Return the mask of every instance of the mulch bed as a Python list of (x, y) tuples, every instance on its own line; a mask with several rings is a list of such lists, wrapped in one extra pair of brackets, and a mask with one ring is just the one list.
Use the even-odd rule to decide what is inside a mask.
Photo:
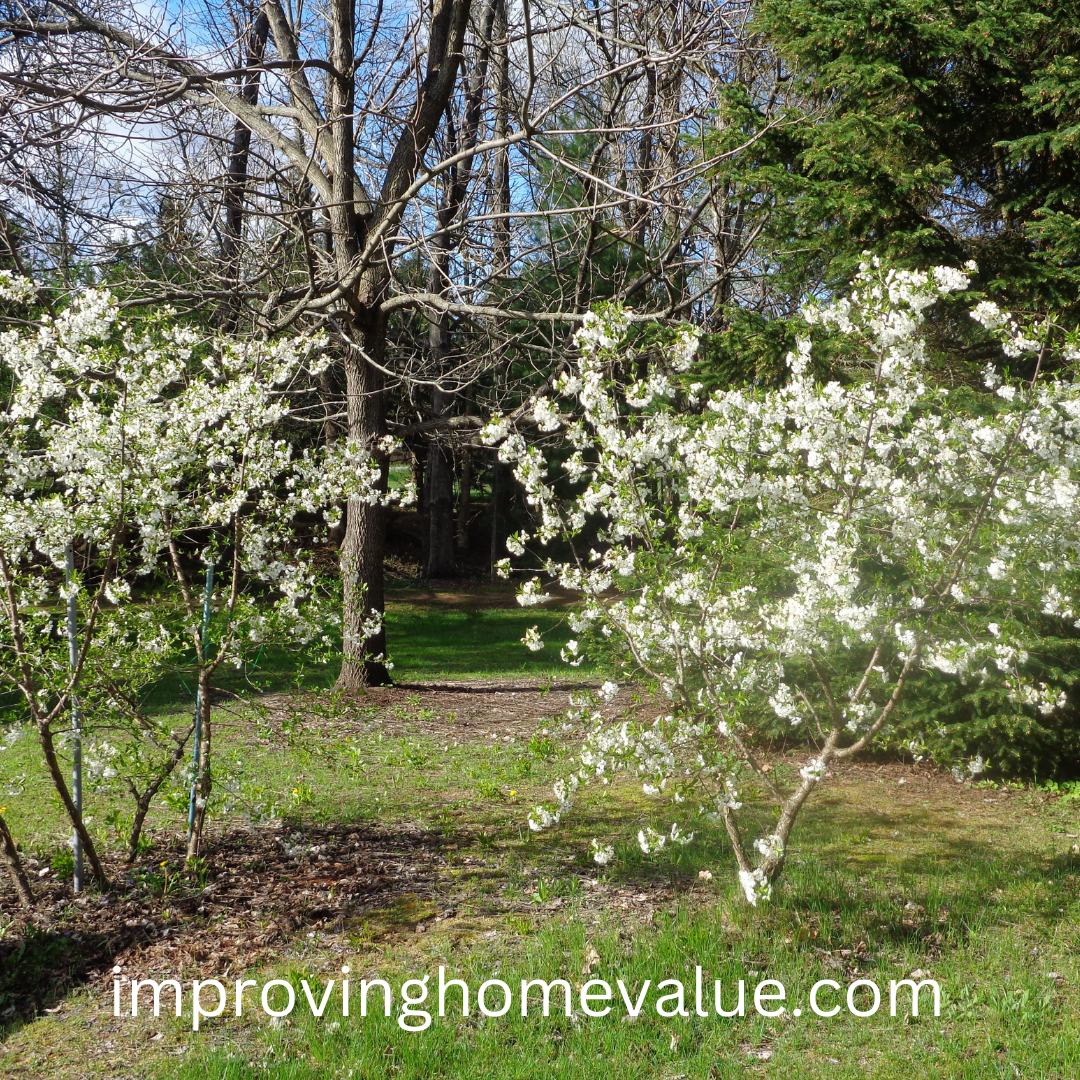
[[(114, 966), (122, 966), (125, 977), (165, 971), (178, 976), (210, 970), (223, 977), (273, 958), (283, 943), (305, 930), (339, 930), (364, 921), (364, 913), (399, 905), (403, 922), (428, 917), (440, 895), (440, 869), (446, 865), (440, 837), (407, 828), (305, 827), (280, 823), (270, 828), (237, 829), (210, 839), (204, 848), (204, 875), (183, 874), (183, 850), (178, 840), (135, 865), (105, 860), (114, 889), (104, 896), (93, 889), (75, 898), (68, 882), (38, 878), (33, 884), (39, 904), (34, 912), (17, 916), (0, 941), (0, 1020), (34, 1015), (78, 982), (101, 980), (109, 984)], [(14, 897), (7, 888), (1, 895), (6, 912), (14, 910)]]

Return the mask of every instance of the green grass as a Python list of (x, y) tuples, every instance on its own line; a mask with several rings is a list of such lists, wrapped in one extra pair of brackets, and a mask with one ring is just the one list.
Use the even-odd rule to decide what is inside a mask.
[[(559, 651), (572, 635), (561, 614), (539, 609), (499, 608), (457, 608), (434, 613), (431, 606), (409, 603), (406, 595), (390, 602), (387, 629), (388, 650), (395, 665), (394, 678), (401, 681), (417, 681), (441, 678), (527, 677), (546, 676), (580, 679), (593, 673), (593, 668), (570, 668), (559, 659)], [(545, 648), (533, 654), (520, 641), (528, 628), (537, 625), (545, 639)]]
[[(509, 586), (468, 585), (458, 594), (438, 594), (419, 587), (399, 589), (388, 596), (386, 606), (387, 645), (397, 682), (429, 682), (438, 680), (508, 678), (578, 680), (597, 676), (598, 668), (587, 661), (575, 670), (561, 661), (558, 653), (572, 635), (562, 610), (518, 608)], [(336, 662), (320, 663), (301, 650), (288, 650), (272, 646), (260, 651), (244, 669), (224, 668), (215, 676), (215, 685), (234, 694), (277, 692), (292, 689), (329, 689), (333, 684), (339, 670)], [(145, 690), (144, 703), (154, 712), (171, 712), (179, 706), (194, 706), (194, 681), (171, 675)], [(538, 625), (546, 643), (540, 652), (531, 652), (521, 643), (527, 629)]]
[[(626, 836), (642, 806), (627, 789), (591, 796), (559, 831), (505, 846), (501, 861), (504, 879), (521, 884), (523, 866), (550, 875), (548, 893), (572, 897), (560, 914), (496, 921), (498, 944), (477, 935), (466, 949), (435, 932), (389, 948), (362, 948), (351, 960), (354, 971), (383, 974), (396, 988), (404, 978), (436, 976), (439, 963), (475, 988), (496, 976), (516, 987), (524, 977), (565, 978), (580, 987), (589, 946), (600, 956), (591, 975), (635, 986), (671, 977), (693, 984), (695, 964), (733, 993), (737, 980), (780, 979), (805, 1016), (722, 1018), (663, 1019), (653, 1009), (630, 1025), (619, 1016), (437, 1020), (422, 1034), (403, 1033), (391, 1017), (313, 1019), (298, 1009), (291, 1028), (272, 1030), (263, 1019), (237, 1030), (232, 1021), (215, 1027), (214, 1045), (168, 1075), (236, 1079), (259, 1076), (298, 1080), (328, 1075), (529, 1079), (542, 1076), (714, 1078), (755, 1074), (781, 1077), (1073, 1077), (1080, 1075), (1078, 859), (1057, 832), (1076, 820), (1070, 808), (1028, 795), (1016, 799), (1009, 819), (968, 823), (940, 800), (894, 802), (895, 788), (862, 781), (832, 791), (810, 810), (797, 835), (799, 846), (773, 904), (753, 911), (737, 899), (726, 840), (714, 831), (673, 860), (646, 860), (624, 839), (608, 882), (636, 889), (668, 880), (692, 888), (700, 869), (713, 869), (716, 881), (661, 905), (651, 922), (582, 902), (558, 875), (568, 856), (585, 873), (582, 852), (588, 835)], [(845, 1012), (828, 1021), (809, 1015), (806, 995), (818, 979), (872, 978), (883, 987), (919, 968), (931, 971), (944, 990), (943, 1016), (853, 1018)], [(292, 978), (331, 975), (334, 968), (326, 961), (283, 967)], [(418, 780), (410, 789), (423, 802), (429, 784)]]
[[(449, 963), (447, 977), (465, 978), (474, 991), (495, 973), (516, 990), (522, 978), (565, 978), (580, 987), (588, 948), (600, 956), (591, 977), (625, 981), (635, 999), (645, 980), (681, 979), (687, 987), (690, 1018), (659, 1018), (652, 993), (639, 1020), (627, 1024), (621, 1007), (605, 1018), (509, 1015), (504, 1018), (437, 1018), (425, 1033), (401, 1032), (395, 1018), (330, 1015), (314, 1022), (305, 1006), (295, 1011), (291, 1028), (275, 1031), (263, 1019), (234, 1034), (235, 1020), (213, 1026), (218, 1047), (156, 1074), (193, 1080), (208, 1076), (229, 1080), (256, 1077), (307, 1080), (328, 1076), (532, 1080), (537, 1077), (711, 1078), (762, 1075), (790, 1078), (829, 1077), (1075, 1077), (1080, 1066), (1080, 1041), (1075, 1018), (1076, 996), (1045, 977), (1046, 961), (1027, 960), (1034, 940), (1041, 941), (1055, 964), (1075, 979), (1075, 960), (1062, 963), (1044, 936), (982, 922), (953, 932), (944, 957), (930, 964), (947, 997), (941, 1017), (901, 1015), (856, 1019), (844, 1012), (830, 1020), (809, 1015), (806, 998), (814, 981), (834, 976), (844, 984), (861, 975), (884, 985), (929, 962), (915, 937), (883, 946), (870, 935), (878, 962), (861, 972), (840, 973), (827, 969), (799, 931), (813, 917), (831, 927), (820, 945), (834, 950), (854, 945), (876, 919), (896, 920), (895, 905), (813, 861), (791, 873), (790, 890), (768, 912), (744, 912), (722, 920), (716, 907), (683, 907), (630, 934), (612, 926), (589, 933), (573, 916), (548, 923), (529, 936), (498, 947), (475, 947), (456, 957), (436, 939), (418, 954), (378, 956), (374, 970), (396, 989), (402, 979), (430, 975), (435, 983), (439, 963)], [(789, 1010), (801, 1002), (805, 1015), (770, 1019), (755, 1015), (729, 1019), (693, 1016), (694, 966), (702, 965), (705, 986), (719, 978), (730, 1010), (739, 979), (752, 986), (766, 978), (782, 981), (790, 994)], [(293, 979), (302, 1004), (299, 977), (316, 973), (296, 967), (282, 972)], [(836, 889), (852, 889), (856, 891), (837, 907)]]
[[(242, 807), (289, 813), (302, 807), (305, 813), (331, 817), (344, 811), (360, 820), (416, 809), (407, 787), (417, 779), (417, 770), (406, 763), (409, 755), (400, 738), (383, 742), (381, 733), (362, 753), (372, 755), (352, 783), (341, 787), (338, 773), (356, 762), (362, 740), (357, 732), (346, 740), (336, 719), (347, 715), (350, 723), (362, 725), (370, 714), (362, 700), (347, 702), (331, 692), (337, 666), (312, 663), (300, 653), (268, 648), (247, 671), (224, 669), (216, 684), (233, 693), (304, 691), (303, 711), (322, 719), (331, 735), (311, 737), (293, 724), (284, 748), (259, 741), (259, 717), (246, 705), (227, 700), (214, 712), (216, 771), (240, 790)], [(439, 597), (425, 589), (404, 590), (387, 600), (388, 638), (398, 683), (417, 683), (456, 679), (515, 678), (533, 686), (550, 681), (596, 677), (595, 669), (569, 667), (558, 659), (558, 650), (570, 635), (559, 611), (521, 609), (513, 605), (513, 593), (505, 586), (473, 586), (470, 590)], [(36, 740), (29, 732), (13, 746), (0, 750), (0, 802), (17, 838), (46, 865), (70, 862), (65, 818), (42, 766)], [(507, 762), (511, 750), (500, 745), (482, 754), (441, 743), (423, 750), (426, 782), (460, 788), (488, 803), (498, 802), (531, 765)], [(84, 807), (94, 833), (106, 844), (119, 845), (130, 816), (128, 799), (118, 792), (99, 792), (87, 787)], [(174, 676), (148, 689), (145, 700), (167, 725), (187, 723), (195, 701), (189, 684)], [(146, 828), (177, 828), (180, 815), (155, 801)], [(519, 641), (528, 627), (539, 624), (551, 636), (543, 652), (531, 653)], [(420, 711), (404, 707), (395, 720), (408, 721)], [(422, 736), (422, 716), (414, 722)], [(110, 740), (108, 730), (98, 736)]]
[[(329, 1077), (473, 1080), (555, 1077), (710, 1080), (753, 1075), (799, 1080), (839, 1077), (1070, 1080), (1080, 1074), (1078, 860), (1060, 834), (1076, 822), (1074, 810), (1030, 792), (1013, 797), (1007, 813), (978, 818), (980, 792), (964, 791), (963, 809), (940, 798), (897, 801), (895, 784), (880, 790), (870, 775), (849, 783), (831, 787), (800, 825), (795, 855), (773, 902), (754, 911), (738, 900), (724, 837), (709, 832), (674, 860), (646, 860), (624, 841), (605, 884), (631, 903), (598, 905), (571, 882), (595, 873), (581, 852), (589, 834), (625, 835), (642, 806), (627, 788), (591, 797), (558, 831), (524, 839), (495, 811), (475, 804), (454, 826), (462, 840), (460, 855), (499, 871), (452, 887), (461, 915), (443, 930), (368, 937), (333, 933), (298, 942), (277, 967), (245, 974), (262, 983), (275, 976), (293, 980), (299, 1003), (286, 1026), (274, 1029), (258, 1011), (207, 1022), (195, 1037), (189, 1020), (110, 1020), (109, 1034), (141, 1068), (114, 1074), (194, 1080), (313, 1080)], [(596, 955), (589, 977), (623, 981), (635, 997), (644, 980), (683, 979), (692, 1014), (694, 967), (701, 964), (705, 985), (720, 978), (728, 1008), (740, 978), (751, 994), (745, 1018), (659, 1018), (654, 988), (639, 1019), (550, 1016), (490, 1018), (447, 1016), (422, 1033), (403, 1032), (394, 1016), (358, 1016), (357, 979), (383, 976), (396, 991), (405, 978), (438, 978), (439, 964), (476, 990), (485, 979), (501, 978), (517, 990), (522, 978), (564, 978), (579, 989), (592, 949)], [(886, 991), (886, 1007), (873, 1018), (811, 1016), (806, 1002), (811, 985), (827, 977), (842, 983), (869, 977)], [(886, 987), (916, 969), (929, 971), (944, 991), (942, 1015), (888, 1016)], [(319, 990), (344, 961), (353, 967), (353, 1016), (342, 1018), (336, 990), (324, 1019), (312, 1020), (298, 980), (305, 978)], [(769, 1019), (753, 1013), (752, 989), (766, 977), (785, 983), (787, 1014)], [(432, 812), (448, 792), (421, 767), (407, 786), (416, 809)], [(44, 1050), (59, 1021), (43, 1019), (14, 1040), (19, 1053), (55, 1063)], [(75, 995), (66, 1038), (80, 1042), (79, 1022), (93, 1007), (90, 996)], [(525, 910), (501, 915), (490, 905), (491, 889), (521, 898)], [(717, 875), (712, 884), (699, 883), (696, 873), (708, 867)], [(163, 1033), (160, 1057), (151, 1050), (150, 1034)], [(670, 882), (680, 886), (678, 899), (657, 891)], [(639, 889), (650, 897), (647, 905), (633, 903)]]
[[(327, 692), (311, 680), (280, 723), (266, 729), (251, 705), (225, 705), (215, 713), (218, 769), (241, 779), (251, 800), (272, 800), (293, 824), (408, 823), (433, 831), (453, 853), (434, 900), (416, 898), (417, 910), (372, 911), (366, 927), (298, 934), (280, 945), (280, 961), (266, 969), (223, 976), (325, 980), (350, 963), (354, 980), (377, 972), (393, 984), (446, 970), (477, 988), (485, 979), (564, 978), (579, 986), (589, 976), (632, 986), (665, 978), (722, 980), (726, 1005), (738, 979), (746, 980), (751, 997), (745, 1018), (658, 1018), (653, 991), (640, 1019), (575, 1017), (437, 1018), (425, 1033), (402, 1032), (394, 1017), (340, 1017), (337, 993), (324, 1019), (312, 1021), (301, 991), (288, 1025), (275, 1029), (257, 1011), (212, 1021), (195, 1037), (188, 1020), (113, 1019), (106, 990), (67, 991), (62, 1010), (8, 1033), (0, 1073), (14, 1077), (156, 1077), (189, 1080), (417, 1078), (533, 1080), (542, 1077), (711, 1080), (751, 1075), (800, 1080), (840, 1077), (1074, 1080), (1080, 1073), (1080, 856), (1071, 851), (1080, 830), (1080, 803), (1061, 792), (896, 782), (868, 767), (822, 789), (798, 824), (790, 863), (772, 904), (753, 910), (740, 900), (723, 831), (684, 818), (699, 834), (691, 846), (650, 860), (638, 851), (633, 834), (655, 811), (634, 784), (584, 789), (561, 825), (536, 837), (523, 826), (527, 811), (573, 763), (573, 746), (561, 741), (551, 720), (549, 737), (520, 730), (511, 741), (462, 731), (458, 717), (426, 707), (421, 693), (397, 691), (389, 705)], [(401, 633), (396, 676), (407, 682), (456, 677), (543, 677), (555, 650), (534, 656), (515, 643), (526, 627), (558, 614), (491, 608), (467, 611), (468, 597), (437, 598), (418, 591), (393, 598), (390, 634)], [(28, 738), (0, 754), (3, 782), (25, 773), (22, 795), (2, 798), (13, 830), (31, 854), (60, 862), (67, 833)], [(811, 984), (827, 977), (845, 984), (863, 976), (886, 989), (886, 1008), (872, 1019), (812, 1017), (806, 1002)], [(887, 985), (917, 969), (928, 971), (943, 986), (942, 1017), (888, 1017)], [(765, 977), (781, 980), (803, 1017), (764, 1018), (753, 1013), (752, 987)], [(97, 835), (115, 846), (105, 821), (125, 807), (118, 795), (87, 795)], [(616, 842), (618, 860), (602, 871), (587, 856), (592, 836)], [(415, 923), (441, 907), (458, 914), (417, 933)], [(179, 830), (180, 818), (159, 808), (151, 825)], [(22, 978), (18, 956), (0, 976)]]

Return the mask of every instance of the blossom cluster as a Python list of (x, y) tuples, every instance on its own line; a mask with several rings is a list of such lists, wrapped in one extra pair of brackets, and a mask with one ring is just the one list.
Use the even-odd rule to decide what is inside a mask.
[[(0, 363), (8, 374), (10, 389), (0, 409), (0, 573), (6, 599), (0, 641), (8, 683), (20, 687), (40, 725), (64, 709), (75, 677), (55, 627), (55, 606), (74, 598), (79, 611), (79, 696), (84, 722), (125, 729), (137, 743), (149, 727), (131, 721), (135, 687), (150, 682), (167, 658), (189, 653), (194, 638), (205, 660), (242, 666), (246, 655), (269, 642), (329, 642), (328, 630), (337, 616), (320, 590), (314, 559), (295, 544), (294, 515), (324, 511), (331, 522), (343, 500), (384, 500), (371, 449), (345, 442), (299, 454), (282, 431), (294, 388), (310, 380), (326, 363), (326, 343), (318, 334), (266, 342), (204, 336), (161, 309), (151, 319), (128, 320), (107, 290), (86, 289), (56, 314), (0, 333)], [(93, 742), (87, 756), (87, 774), (94, 784), (114, 780), (121, 759), (137, 767), (145, 746), (119, 746), (110, 738)], [(203, 597), (192, 598), (205, 566), (217, 564), (220, 587), (211, 598), (213, 653), (206, 652), (198, 617)], [(0, 277), (0, 298), (28, 304), (38, 292), (32, 284), (5, 271)], [(64, 572), (69, 548), (80, 553), (74, 578)], [(158, 732), (157, 750), (172, 754), (169, 732)], [(151, 586), (161, 604), (136, 602)]]
[[(652, 724), (585, 715), (587, 737), (574, 781), (607, 780), (619, 768), (639, 775), (645, 791), (677, 805), (691, 799), (699, 813), (724, 824), (735, 848), (743, 890), (751, 904), (768, 896), (800, 807), (833, 764), (866, 745), (890, 724), (910, 674), (921, 667), (1010, 680), (1019, 699), (1050, 713), (1065, 702), (1024, 681), (1024, 612), (1041, 611), (1080, 626), (1075, 570), (1080, 533), (1080, 385), (1064, 374), (1025, 382), (1005, 375), (1009, 359), (1057, 347), (1065, 361), (1076, 351), (1070, 338), (1053, 346), (1049, 324), (1030, 325), (984, 302), (970, 312), (1000, 348), (1001, 363), (986, 373), (994, 408), (973, 410), (926, 376), (925, 311), (941, 297), (967, 288), (972, 268), (895, 269), (864, 263), (849, 295), (804, 309), (807, 333), (787, 359), (788, 379), (777, 389), (734, 388), (715, 391), (701, 410), (687, 409), (689, 355), (697, 339), (689, 329), (635, 381), (621, 380), (628, 315), (612, 307), (593, 316), (576, 335), (577, 362), (555, 385), (567, 405), (539, 407), (545, 431), (559, 427), (568, 445), (562, 485), (539, 449), (501, 420), (489, 428), (535, 511), (535, 527), (513, 539), (513, 554), (599, 530), (600, 543), (568, 560), (540, 556), (547, 579), (583, 595), (571, 623), (578, 637), (563, 659), (580, 664), (589, 635), (599, 633), (621, 648), (628, 673), (651, 682), (673, 707)], [(755, 727), (766, 713), (801, 729), (817, 747), (802, 766), (772, 768), (753, 753)], [(737, 822), (744, 787), (776, 803), (778, 825), (753, 848), (743, 843)], [(815, 338), (839, 342), (846, 378), (822, 383), (813, 376)], [(559, 821), (573, 792), (564, 784), (556, 806), (534, 810), (529, 825), (541, 828)], [(543, 603), (550, 594), (535, 576), (521, 590), (522, 604)], [(665, 833), (642, 830), (640, 848), (658, 851)], [(534, 627), (525, 642), (535, 650), (543, 641)]]

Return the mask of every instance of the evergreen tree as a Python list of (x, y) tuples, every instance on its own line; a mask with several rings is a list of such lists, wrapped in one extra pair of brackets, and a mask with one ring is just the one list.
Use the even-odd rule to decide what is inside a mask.
[(1080, 311), (1080, 125), (1076, 122), (1080, 103), (1080, 5), (1074, 0), (1007, 0), (991, 5), (964, 0), (946, 6), (921, 0), (761, 0), (757, 22), (791, 70), (791, 111), (806, 118), (796, 125), (789, 167), (794, 195), (791, 244), (826, 262), (831, 281), (845, 279), (864, 248), (911, 263), (979, 261), (981, 287), (1023, 309)]

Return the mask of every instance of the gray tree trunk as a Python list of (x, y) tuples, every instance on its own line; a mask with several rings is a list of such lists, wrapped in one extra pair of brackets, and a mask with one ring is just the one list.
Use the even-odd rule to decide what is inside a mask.
[[(386, 635), (382, 625), (373, 633), (368, 631), (373, 620), (382, 620), (385, 608), (383, 564), (385, 546), (386, 508), (354, 497), (349, 500), (340, 559), (343, 584), (343, 662), (337, 685), (340, 689), (359, 690), (368, 685), (389, 685), (392, 681), (386, 665)], [(384, 378), (381, 372), (355, 350), (350, 350), (346, 358), (346, 387), (349, 434), (382, 460), (382, 488), (385, 492), (388, 475), (388, 463), (378, 449), (378, 442), (385, 433), (385, 407)], [(385, 322), (377, 314), (362, 336), (367, 356), (380, 363), (385, 350)]]

